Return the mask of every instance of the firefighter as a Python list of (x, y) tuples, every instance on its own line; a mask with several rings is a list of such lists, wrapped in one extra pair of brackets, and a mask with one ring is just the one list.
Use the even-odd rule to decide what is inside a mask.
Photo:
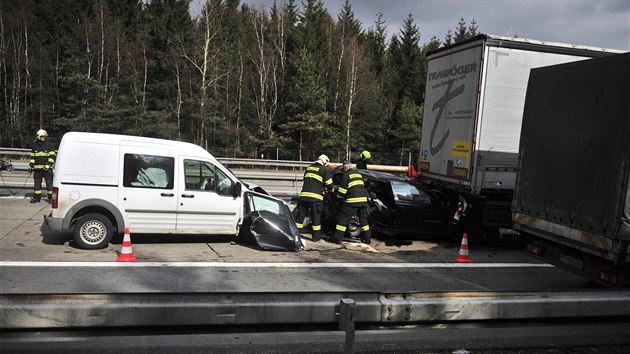
[(321, 240), (321, 219), (323, 208), (323, 195), (327, 189), (332, 189), (332, 178), (330, 177), (326, 167), (330, 161), (326, 155), (321, 154), (316, 161), (306, 168), (303, 179), (303, 186), (299, 195), (297, 220), (296, 224), (301, 233), (304, 226), (303, 222), (306, 215), (310, 210), (312, 233), (312, 237), (313, 241), (317, 242)]
[(336, 220), (335, 231), (333, 237), (333, 242), (340, 243), (346, 231), (348, 223), (352, 216), (358, 215), (361, 226), (361, 241), (367, 244), (371, 244), (371, 233), (367, 218), (368, 196), (368, 192), (365, 187), (362, 175), (355, 170), (349, 160), (345, 160), (343, 164), (344, 175), (342, 176), (341, 185), (337, 188), (337, 193), (344, 198), (344, 203)]
[(56, 153), (51, 143), (47, 141), (48, 135), (45, 129), (41, 129), (36, 132), (37, 138), (34, 142), (30, 153), (29, 170), (33, 172), (34, 186), (34, 195), (30, 202), (33, 203), (41, 202), (42, 190), (42, 179), (44, 179), (47, 187), (47, 199), (50, 204), (52, 196), (52, 187), (53, 167), (56, 157)]
[(365, 150), (363, 151), (362, 151), (360, 155), (360, 159), (356, 164), (356, 168), (359, 169), (367, 169), (367, 164), (371, 162), (371, 154), (369, 151)]

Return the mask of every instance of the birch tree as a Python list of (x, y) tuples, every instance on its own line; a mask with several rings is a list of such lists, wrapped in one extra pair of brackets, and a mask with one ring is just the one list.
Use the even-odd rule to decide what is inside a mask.
[(219, 79), (216, 67), (219, 54), (219, 49), (211, 44), (218, 38), (220, 30), (220, 23), (219, 23), (221, 7), (213, 5), (210, 1), (206, 1), (202, 7), (200, 17), (195, 21), (194, 26), (195, 34), (192, 38), (182, 37), (175, 43), (181, 56), (185, 58), (192, 66), (196, 74), (196, 78), (198, 91), (196, 95), (198, 104), (198, 112), (194, 115), (193, 134), (194, 142), (207, 148), (208, 144), (207, 135), (208, 135), (209, 93), (211, 86), (217, 83)]
[(275, 119), (278, 109), (283, 75), (286, 58), (286, 42), (284, 22), (285, 18), (284, 12), (275, 15), (274, 22), (270, 22), (265, 10), (259, 10), (252, 18), (252, 25), (254, 29), (256, 44), (252, 48), (251, 58), (256, 75), (256, 83), (254, 89), (254, 105), (256, 109), (258, 128), (257, 140), (266, 143), (258, 149), (272, 147), (280, 142), (274, 130)]

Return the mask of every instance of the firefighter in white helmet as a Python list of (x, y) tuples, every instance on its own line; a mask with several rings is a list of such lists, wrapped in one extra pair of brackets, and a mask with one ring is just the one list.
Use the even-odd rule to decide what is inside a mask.
[(47, 190), (47, 199), (50, 204), (52, 196), (52, 171), (56, 157), (56, 153), (52, 144), (47, 139), (49, 134), (43, 129), (39, 129), (36, 134), (37, 138), (34, 142), (30, 153), (29, 170), (33, 171), (34, 187), (34, 195), (30, 202), (33, 203), (40, 202), (42, 194), (42, 179), (45, 179)]
[(321, 238), (321, 217), (323, 209), (323, 194), (326, 189), (332, 189), (332, 179), (326, 167), (330, 161), (326, 155), (321, 154), (316, 161), (306, 168), (303, 179), (303, 186), (299, 196), (298, 207), (298, 212), (296, 224), (301, 233), (304, 226), (303, 221), (310, 210), (312, 234), (313, 241), (318, 242)]

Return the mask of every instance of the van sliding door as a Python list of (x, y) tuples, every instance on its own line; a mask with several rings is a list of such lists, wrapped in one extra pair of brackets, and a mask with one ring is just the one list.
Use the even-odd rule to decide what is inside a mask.
[(123, 156), (123, 162), (122, 187), (119, 191), (118, 202), (119, 208), (123, 211), (126, 225), (133, 232), (141, 232), (146, 233), (157, 232), (161, 233), (174, 231), (176, 224), (177, 198), (175, 191), (176, 177), (174, 173), (176, 157), (166, 150), (156, 153), (155, 149), (122, 146)]

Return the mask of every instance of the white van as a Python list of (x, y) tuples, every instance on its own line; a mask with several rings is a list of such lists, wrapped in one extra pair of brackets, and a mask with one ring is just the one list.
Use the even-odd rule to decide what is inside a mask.
[[(47, 224), (53, 231), (72, 231), (77, 245), (85, 249), (95, 249), (107, 247), (114, 233), (121, 233), (127, 227), (133, 233), (166, 234), (198, 234), (243, 235), (266, 249), (301, 249), (299, 232), (288, 207), (282, 200), (252, 190), (205, 150), (194, 144), (159, 139), (131, 136), (93, 133), (71, 132), (64, 135), (61, 141), (54, 170), (52, 212), (46, 219)], [(273, 222), (274, 228), (264, 225)], [(241, 230), (244, 224), (247, 230)]]

